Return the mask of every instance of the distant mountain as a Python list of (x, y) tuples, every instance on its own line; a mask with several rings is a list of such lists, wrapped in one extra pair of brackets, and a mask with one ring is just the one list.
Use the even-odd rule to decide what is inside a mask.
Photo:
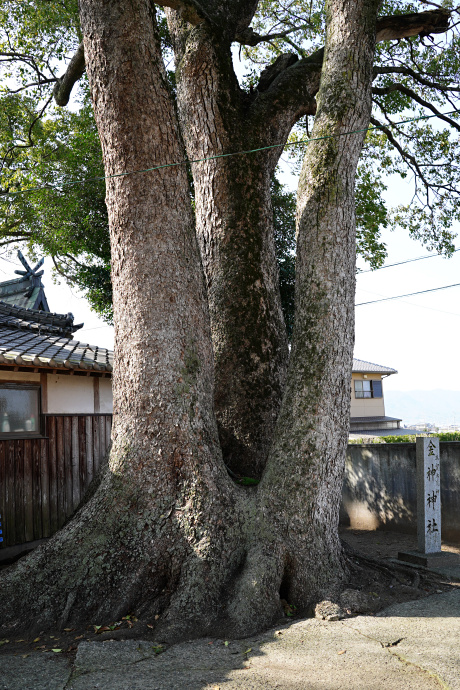
[(444, 425), (460, 424), (460, 391), (453, 391), (437, 389), (429, 391), (424, 390), (404, 391), (385, 391), (385, 412), (387, 416), (401, 418), (404, 425), (427, 422)]

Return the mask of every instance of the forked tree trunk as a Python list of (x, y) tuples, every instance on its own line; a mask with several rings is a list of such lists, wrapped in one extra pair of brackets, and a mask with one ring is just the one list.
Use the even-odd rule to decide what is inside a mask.
[[(338, 519), (349, 425), (350, 390), (354, 337), (355, 253), (355, 216), (354, 199), (355, 173), (371, 111), (371, 86), (376, 17), (379, 0), (329, 0), (327, 4), (327, 37), (318, 100), (318, 110), (312, 134), (313, 141), (308, 145), (299, 182), (298, 198), (296, 284), (296, 317), (286, 389), (270, 455), (259, 489), (258, 529), (253, 530), (254, 544), (234, 593), (234, 599), (239, 605), (251, 598), (253, 610), (265, 607), (267, 615), (277, 587), (286, 600), (304, 609), (308, 604), (334, 592), (344, 574), (344, 564), (338, 534)], [(243, 606), (238, 611), (239, 620), (246, 618)]]
[[(195, 193), (196, 226), (207, 284), (215, 362), (215, 409), (224, 461), (234, 472), (260, 478), (266, 462), (285, 384), (288, 358), (287, 334), (281, 309), (278, 270), (276, 262), (270, 184), (282, 147), (269, 152), (220, 158), (192, 164)], [(169, 25), (175, 44), (178, 108), (183, 136), (189, 159), (196, 160), (253, 149), (270, 144), (285, 141), (296, 118), (288, 107), (283, 117), (266, 110), (262, 112), (251, 110), (251, 99), (240, 89), (233, 67), (229, 39), (224, 28), (213, 31), (204, 23), (192, 28), (180, 19), (175, 11), (168, 11)], [(227, 31), (231, 33), (234, 19), (228, 16)]]
[[(1, 575), (1, 628), (12, 631), (49, 629), (55, 624), (112, 622), (132, 610), (154, 626), (159, 639), (181, 639), (205, 634), (245, 636), (271, 624), (281, 613), (280, 595), (303, 612), (338, 583), (343, 571), (337, 531), (338, 512), (347, 428), (353, 335), (354, 254), (354, 173), (364, 135), (340, 136), (367, 127), (370, 111), (370, 90), (377, 0), (329, 0), (326, 52), (314, 136), (335, 136), (309, 145), (300, 182), (297, 314), (287, 387), (267, 467), (258, 489), (244, 489), (231, 483), (220, 456), (212, 407), (212, 354), (202, 275), (190, 214), (185, 173), (181, 167), (111, 179), (107, 188), (113, 259), (116, 332), (114, 440), (107, 474), (93, 497), (61, 533)], [(173, 107), (167, 91), (149, 0), (81, 0), (81, 14), (90, 83), (108, 176), (182, 159)]]
[[(195, 188), (197, 232), (207, 284), (215, 362), (215, 408), (224, 460), (231, 469), (239, 474), (260, 477), (266, 462), (285, 384), (288, 356), (287, 335), (282, 313), (274, 242), (273, 215), (270, 193), (270, 181), (274, 171), (273, 158), (264, 153), (231, 157), (194, 164), (192, 168)], [(261, 142), (251, 123), (244, 117), (239, 99), (233, 98), (236, 81), (231, 64), (230, 46), (217, 47), (210, 36), (200, 36), (207, 31), (199, 26), (189, 38), (187, 51), (179, 69), (178, 102), (188, 154), (192, 159), (257, 148)]]

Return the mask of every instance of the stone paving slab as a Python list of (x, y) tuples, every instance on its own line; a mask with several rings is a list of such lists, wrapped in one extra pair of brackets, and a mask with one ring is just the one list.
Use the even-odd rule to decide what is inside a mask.
[(437, 676), (450, 690), (460, 690), (460, 590), (453, 591), (389, 607), (375, 617), (360, 617), (347, 621), (347, 625), (360, 632), (377, 639), (384, 644), (389, 644), (398, 639), (402, 640), (390, 651), (411, 663), (426, 669)]
[(245, 640), (232, 641), (203, 639), (175, 645), (160, 654), (154, 644), (148, 641), (114, 641), (80, 642), (73, 668), (68, 660), (55, 654), (35, 652), (26, 658), (10, 655), (0, 655), (0, 690), (122, 690), (275, 690), (409, 690), (460, 689), (460, 590), (455, 590), (420, 600), (392, 606), (376, 616), (365, 616), (334, 622), (308, 619), (292, 623)]
[(71, 665), (70, 661), (55, 654), (32, 653), (26, 657), (7, 655), (0, 657), (0, 690), (64, 690), (71, 674)]
[(289, 690), (342, 690), (367, 690), (385, 688), (391, 690), (430, 690), (441, 687), (432, 677), (415, 667), (403, 663), (375, 640), (345, 626), (340, 622), (333, 623), (308, 619), (263, 635), (225, 645), (225, 641), (205, 639), (173, 646), (161, 655), (155, 655), (152, 644), (147, 642), (83, 642), (79, 645), (73, 678), (67, 686), (68, 690), (87, 690), (94, 687), (103, 690), (144, 690), (211, 690), (215, 688), (225, 689), (270, 690), (277, 688)]

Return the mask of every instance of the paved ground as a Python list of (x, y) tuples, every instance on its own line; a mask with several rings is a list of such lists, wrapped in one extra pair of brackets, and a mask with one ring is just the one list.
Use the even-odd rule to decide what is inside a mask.
[(460, 589), (414, 601), (396, 605), (375, 616), (361, 616), (343, 621), (330, 622), (313, 619), (302, 620), (243, 641), (204, 639), (173, 646), (162, 653), (151, 642), (133, 641), (80, 642), (75, 662), (52, 652), (34, 652), (25, 657), (5, 654), (0, 657), (0, 690), (7, 690), (142, 690), (271, 690), (275, 688), (290, 690), (427, 690), (443, 688), (460, 689)]

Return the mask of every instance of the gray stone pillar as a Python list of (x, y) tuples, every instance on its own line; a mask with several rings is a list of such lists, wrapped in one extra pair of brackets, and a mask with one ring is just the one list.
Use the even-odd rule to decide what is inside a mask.
[(439, 438), (417, 437), (416, 442), (417, 488), (417, 521), (418, 551), (423, 554), (441, 553), (441, 506)]

